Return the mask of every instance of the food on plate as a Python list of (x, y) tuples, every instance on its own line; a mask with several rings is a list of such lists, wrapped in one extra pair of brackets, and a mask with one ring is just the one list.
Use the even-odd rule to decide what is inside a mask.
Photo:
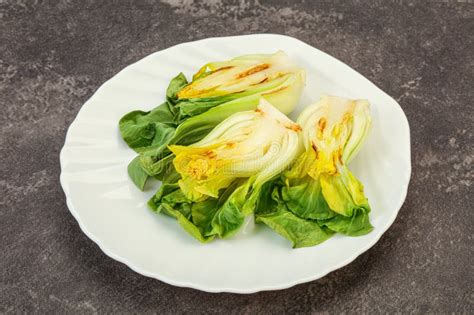
[(292, 111), (298, 102), (305, 83), (305, 70), (294, 65), (284, 52), (280, 51), (273, 54), (257, 54), (240, 56), (227, 61), (213, 62), (205, 64), (195, 73), (190, 83), (182, 73), (171, 80), (166, 93), (166, 101), (151, 111), (133, 111), (120, 118), (119, 127), (122, 137), (129, 147), (140, 154), (129, 164), (128, 171), (133, 182), (142, 190), (148, 178), (152, 176), (162, 180), (173, 156), (167, 145), (176, 144), (187, 145), (200, 140), (219, 123), (234, 113), (256, 108), (262, 96), (278, 109), (286, 114)]
[(337, 232), (351, 236), (356, 236), (369, 233), (373, 228), (369, 220), (370, 207), (361, 183), (349, 170), (348, 165), (360, 149), (370, 130), (371, 122), (369, 103), (365, 100), (353, 100), (332, 96), (324, 96), (317, 103), (308, 107), (302, 112), (297, 121), (302, 127), (301, 138), (305, 150), (282, 176), (267, 186), (259, 204), (255, 211), (257, 221), (265, 224), (292, 242), (294, 247), (312, 246), (323, 242)]
[(293, 110), (300, 98), (305, 81), (305, 71), (293, 64), (285, 53), (279, 51), (273, 54), (244, 55), (225, 61), (207, 63), (194, 74), (190, 83), (182, 73), (171, 80), (166, 93), (166, 102), (148, 112), (132, 111), (121, 118), (119, 128), (124, 141), (139, 154), (128, 166), (128, 174), (137, 187), (143, 190), (146, 182), (151, 176), (163, 183), (147, 204), (156, 212), (166, 214), (176, 219), (184, 230), (202, 242), (234, 236), (250, 220), (266, 225), (290, 241), (295, 248), (318, 245), (337, 233), (352, 236), (368, 234), (373, 228), (369, 220), (370, 207), (362, 184), (349, 169), (349, 164), (361, 148), (371, 128), (370, 106), (367, 100), (355, 100), (325, 95), (316, 103), (307, 107), (300, 115), (296, 123), (285, 116)]

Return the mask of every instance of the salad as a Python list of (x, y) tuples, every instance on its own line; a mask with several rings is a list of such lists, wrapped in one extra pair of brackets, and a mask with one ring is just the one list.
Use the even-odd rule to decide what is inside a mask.
[(304, 110), (295, 122), (286, 116), (298, 103), (305, 84), (305, 70), (294, 64), (283, 51), (272, 54), (257, 54), (240, 56), (227, 61), (212, 62), (204, 65), (193, 76), (190, 83), (182, 73), (171, 80), (166, 91), (166, 100), (151, 111), (133, 111), (120, 118), (119, 129), (124, 142), (138, 154), (128, 165), (129, 177), (138, 188), (143, 190), (148, 180), (158, 180), (163, 183), (147, 204), (153, 211), (173, 217), (184, 230), (201, 242), (208, 242), (216, 238), (230, 238), (251, 221), (265, 225), (290, 241), (295, 248), (318, 245), (336, 233), (352, 236), (368, 234), (373, 228), (369, 220), (370, 207), (361, 182), (350, 172), (349, 165), (362, 146), (370, 130), (371, 122), (369, 103), (365, 100), (354, 100), (325, 95)]

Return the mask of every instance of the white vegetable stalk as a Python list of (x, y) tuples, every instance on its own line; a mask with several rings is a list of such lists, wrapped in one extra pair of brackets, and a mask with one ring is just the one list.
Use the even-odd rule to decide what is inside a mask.
[(367, 136), (371, 126), (370, 108), (367, 100), (360, 99), (354, 100), (333, 96), (324, 95), (316, 104), (310, 106), (304, 111), (303, 111), (298, 119), (298, 123), (302, 126), (303, 130), (302, 136), (304, 145), (306, 150), (312, 149), (324, 154), (328, 158), (335, 154), (337, 158), (347, 163), (357, 154)]

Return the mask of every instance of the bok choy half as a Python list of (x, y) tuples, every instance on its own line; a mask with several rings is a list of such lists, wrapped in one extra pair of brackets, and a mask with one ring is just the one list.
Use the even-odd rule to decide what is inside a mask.
[(142, 190), (148, 177), (154, 176), (162, 181), (166, 174), (173, 156), (167, 145), (174, 144), (186, 145), (199, 141), (220, 122), (236, 112), (256, 109), (260, 97), (264, 97), (278, 109), (286, 114), (292, 111), (298, 102), (305, 83), (305, 71), (293, 64), (284, 52), (280, 51), (273, 54), (263, 54), (245, 55), (226, 61), (208, 63), (201, 67), (189, 83), (182, 73), (172, 79), (166, 92), (166, 101), (151, 111), (133, 111), (120, 118), (119, 127), (122, 137), (129, 147), (140, 154), (129, 165), (128, 170), (130, 178)]
[(234, 235), (242, 225), (245, 217), (252, 214), (260, 202), (260, 197), (264, 192), (265, 186), (280, 175), (303, 150), (300, 136), (301, 128), (263, 98), (261, 98), (256, 109), (236, 113), (230, 116), (219, 124), (201, 140), (190, 145), (170, 145), (169, 149), (174, 155), (173, 161), (174, 173), (168, 177), (154, 197), (149, 202), (149, 206), (157, 212), (162, 212), (175, 218), (184, 229), (200, 241), (205, 242), (217, 237), (225, 238)]
[(369, 233), (373, 228), (369, 221), (370, 207), (361, 183), (348, 169), (348, 164), (357, 154), (368, 134), (371, 124), (369, 104), (366, 100), (352, 100), (331, 96), (323, 96), (320, 101), (304, 110), (296, 122), (303, 128), (301, 135), (304, 151), (292, 165), (281, 177), (265, 188), (265, 194), (261, 196), (262, 201), (255, 211), (257, 221), (265, 224), (292, 242), (294, 247), (312, 246), (323, 242), (337, 232), (351, 236), (356, 236)]

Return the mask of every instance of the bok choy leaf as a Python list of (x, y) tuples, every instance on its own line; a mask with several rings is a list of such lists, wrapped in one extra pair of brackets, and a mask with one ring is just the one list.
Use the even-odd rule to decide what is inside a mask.
[(157, 193), (149, 202), (150, 207), (155, 210), (175, 217), (184, 229), (200, 241), (207, 241), (215, 237), (228, 237), (234, 235), (243, 224), (245, 216), (252, 214), (259, 203), (265, 184), (278, 177), (299, 154), (303, 148), (299, 135), (301, 128), (262, 98), (256, 109), (233, 114), (219, 124), (201, 140), (190, 145), (170, 145), (169, 149), (175, 156), (173, 160), (173, 171), (180, 176), (173, 182), (165, 182)]
[[(370, 207), (361, 183), (348, 169), (348, 164), (354, 157), (360, 149), (369, 132), (371, 124), (369, 105), (366, 100), (352, 100), (331, 96), (323, 96), (321, 100), (303, 111), (297, 121), (303, 129), (301, 135), (304, 151), (299, 157), (274, 185), (274, 195), (277, 203), (273, 204), (272, 211), (258, 209), (256, 213), (258, 222), (264, 223), (291, 241), (295, 247), (316, 245), (336, 232), (352, 236), (362, 235), (370, 232), (373, 228), (369, 221)], [(308, 234), (320, 235), (310, 240), (297, 237), (302, 230), (315, 230)]]

